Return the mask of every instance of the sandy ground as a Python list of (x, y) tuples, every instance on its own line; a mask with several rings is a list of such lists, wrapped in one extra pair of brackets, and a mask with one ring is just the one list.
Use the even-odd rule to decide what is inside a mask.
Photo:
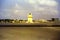
[(60, 40), (60, 27), (0, 27), (0, 40)]

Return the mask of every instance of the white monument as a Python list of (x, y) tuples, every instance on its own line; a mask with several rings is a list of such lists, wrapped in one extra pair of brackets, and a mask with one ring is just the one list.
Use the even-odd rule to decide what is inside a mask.
[(28, 19), (27, 23), (33, 23), (33, 18), (32, 20), (33, 16), (32, 18), (32, 13), (29, 13), (28, 15)]

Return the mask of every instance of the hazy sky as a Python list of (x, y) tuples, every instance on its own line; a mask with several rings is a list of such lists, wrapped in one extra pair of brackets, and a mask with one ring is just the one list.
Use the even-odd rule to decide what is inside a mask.
[(60, 16), (59, 12), (60, 8), (59, 9), (60, 5), (60, 3), (59, 5), (60, 0), (0, 0), (0, 19), (8, 19), (6, 18), (11, 19), (27, 19), (27, 14), (31, 12), (33, 15), (33, 19), (49, 19), (54, 18), (57, 17), (55, 18), (60, 17), (59, 14)]

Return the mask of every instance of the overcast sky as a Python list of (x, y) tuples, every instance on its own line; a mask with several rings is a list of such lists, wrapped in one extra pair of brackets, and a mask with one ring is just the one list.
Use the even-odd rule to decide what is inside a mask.
[(58, 18), (60, 17), (60, 12), (59, 14), (60, 7), (59, 9), (60, 5), (60, 3), (59, 5), (60, 0), (0, 0), (0, 19), (27, 19), (27, 14), (31, 12), (33, 16), (33, 19), (45, 19)]

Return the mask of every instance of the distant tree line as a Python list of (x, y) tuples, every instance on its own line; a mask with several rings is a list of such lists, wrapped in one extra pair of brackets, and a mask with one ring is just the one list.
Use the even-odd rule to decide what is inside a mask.
[(12, 22), (14, 20), (12, 19), (0, 19), (0, 22)]

